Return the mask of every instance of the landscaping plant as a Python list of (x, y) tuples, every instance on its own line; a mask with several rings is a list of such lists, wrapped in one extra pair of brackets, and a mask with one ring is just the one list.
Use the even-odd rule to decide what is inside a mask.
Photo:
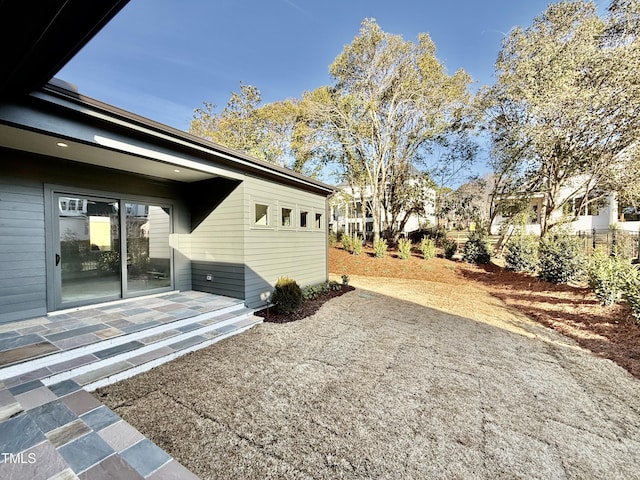
[(596, 249), (590, 256), (587, 263), (587, 272), (588, 282), (594, 293), (602, 305), (611, 305), (621, 299), (629, 276), (629, 270), (634, 268), (629, 260), (617, 255), (610, 256), (601, 249)]
[(435, 242), (431, 239), (425, 236), (421, 240), (420, 247), (424, 260), (429, 260), (435, 256), (436, 249)]
[(623, 292), (622, 296), (627, 302), (631, 310), (632, 316), (636, 323), (640, 323), (640, 271), (636, 265), (632, 265), (625, 273)]
[(585, 262), (585, 257), (581, 243), (579, 238), (566, 232), (562, 231), (555, 234), (549, 234), (540, 241), (539, 254), (539, 279), (557, 284), (566, 283), (570, 281), (579, 279), (583, 272), (583, 266)]
[(442, 246), (444, 253), (445, 259), (452, 259), (457, 251), (458, 247), (457, 243), (455, 240), (445, 236), (442, 240)]
[(519, 232), (513, 235), (506, 245), (505, 250), (505, 266), (507, 270), (515, 271), (528, 272), (534, 273), (538, 266), (538, 255), (539, 239), (536, 235)]
[(358, 234), (354, 234), (351, 239), (351, 250), (354, 255), (359, 255), (362, 253), (364, 244), (363, 240), (356, 235)]
[(352, 237), (349, 235), (343, 232), (341, 235), (341, 242), (343, 247), (345, 251), (347, 251), (351, 252), (353, 247), (352, 242)]
[(375, 240), (374, 239), (373, 246), (374, 252), (374, 256), (377, 258), (382, 258), (386, 257), (387, 253), (387, 247), (388, 249), (387, 241), (384, 239), (380, 238)]
[(469, 235), (463, 254), (463, 260), (468, 263), (481, 264), (489, 263), (491, 258), (491, 247), (489, 243), (488, 234), (485, 228), (478, 228)]
[(275, 306), (277, 312), (286, 314), (294, 312), (300, 308), (304, 300), (303, 294), (302, 290), (295, 280), (285, 277), (280, 277), (277, 282), (271, 297), (271, 301)]
[(412, 242), (408, 239), (400, 239), (398, 242), (398, 257), (401, 259), (405, 260), (410, 258), (411, 254)]

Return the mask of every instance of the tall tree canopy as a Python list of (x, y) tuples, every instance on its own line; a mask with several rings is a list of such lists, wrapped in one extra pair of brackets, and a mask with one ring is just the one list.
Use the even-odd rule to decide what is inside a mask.
[(435, 46), (428, 34), (419, 34), (417, 42), (406, 41), (400, 36), (384, 32), (372, 18), (363, 22), (360, 32), (335, 60), (329, 68), (334, 84), (306, 93), (301, 104), (305, 119), (299, 123), (296, 140), (296, 151), (299, 156), (321, 158), (338, 165), (347, 181), (358, 190), (371, 192), (370, 210), (374, 221), (374, 238), (379, 237), (383, 218), (381, 207), (391, 184), (408, 181), (407, 172), (424, 160), (430, 145), (444, 139), (450, 132), (470, 127), (468, 116), (471, 97), (468, 90), (470, 76), (462, 70), (448, 76), (444, 65), (437, 59)]
[(300, 171), (305, 166), (291, 161), (289, 146), (293, 128), (299, 113), (298, 101), (289, 100), (262, 105), (261, 94), (258, 87), (240, 83), (240, 92), (232, 92), (229, 102), (221, 112), (216, 112), (216, 105), (208, 102), (204, 103), (203, 107), (195, 110), (189, 132), (230, 148), (243, 151), (255, 157)]
[(640, 9), (638, 0), (613, 0), (606, 16), (599, 16), (594, 2), (579, 0), (554, 3), (526, 29), (515, 28), (504, 41), (496, 64), (497, 82), (485, 92), (484, 98), (493, 144), (493, 162), (497, 188), (502, 196), (538, 192), (544, 194), (541, 216), (543, 236), (554, 225), (567, 197), (566, 191), (583, 199), (578, 211), (588, 202), (597, 201), (605, 192), (613, 190), (625, 195), (634, 195), (630, 188), (639, 182), (629, 180), (630, 173), (638, 171), (637, 143), (640, 135)]

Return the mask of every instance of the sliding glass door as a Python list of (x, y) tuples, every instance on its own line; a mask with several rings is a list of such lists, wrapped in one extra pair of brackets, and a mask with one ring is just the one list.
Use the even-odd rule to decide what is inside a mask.
[(171, 230), (171, 212), (170, 207), (139, 202), (135, 203), (115, 198), (106, 198), (55, 192), (53, 201), (57, 217), (54, 222), (55, 250), (50, 259), (54, 264), (55, 280), (53, 286), (56, 308), (94, 303), (170, 289), (172, 285), (172, 253), (169, 241)]

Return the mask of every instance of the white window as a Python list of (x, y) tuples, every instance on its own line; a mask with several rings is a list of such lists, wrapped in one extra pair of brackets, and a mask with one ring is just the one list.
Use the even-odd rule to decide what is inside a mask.
[(254, 224), (257, 226), (270, 226), (269, 209), (269, 205), (258, 203), (254, 203)]
[(299, 213), (300, 218), (300, 222), (299, 224), (300, 228), (308, 228), (308, 222), (309, 212), (306, 210), (300, 210), (300, 215)]
[(281, 210), (281, 226), (284, 227), (289, 227), (287, 228), (293, 227), (293, 210), (292, 208), (282, 207)]

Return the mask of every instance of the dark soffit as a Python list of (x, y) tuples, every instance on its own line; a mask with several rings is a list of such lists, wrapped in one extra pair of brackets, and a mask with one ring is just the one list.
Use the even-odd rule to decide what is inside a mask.
[(2, 51), (2, 60), (0, 64), (0, 100), (16, 99), (42, 87), (96, 34), (127, 4), (128, 0), (0, 0), (0, 43)]

